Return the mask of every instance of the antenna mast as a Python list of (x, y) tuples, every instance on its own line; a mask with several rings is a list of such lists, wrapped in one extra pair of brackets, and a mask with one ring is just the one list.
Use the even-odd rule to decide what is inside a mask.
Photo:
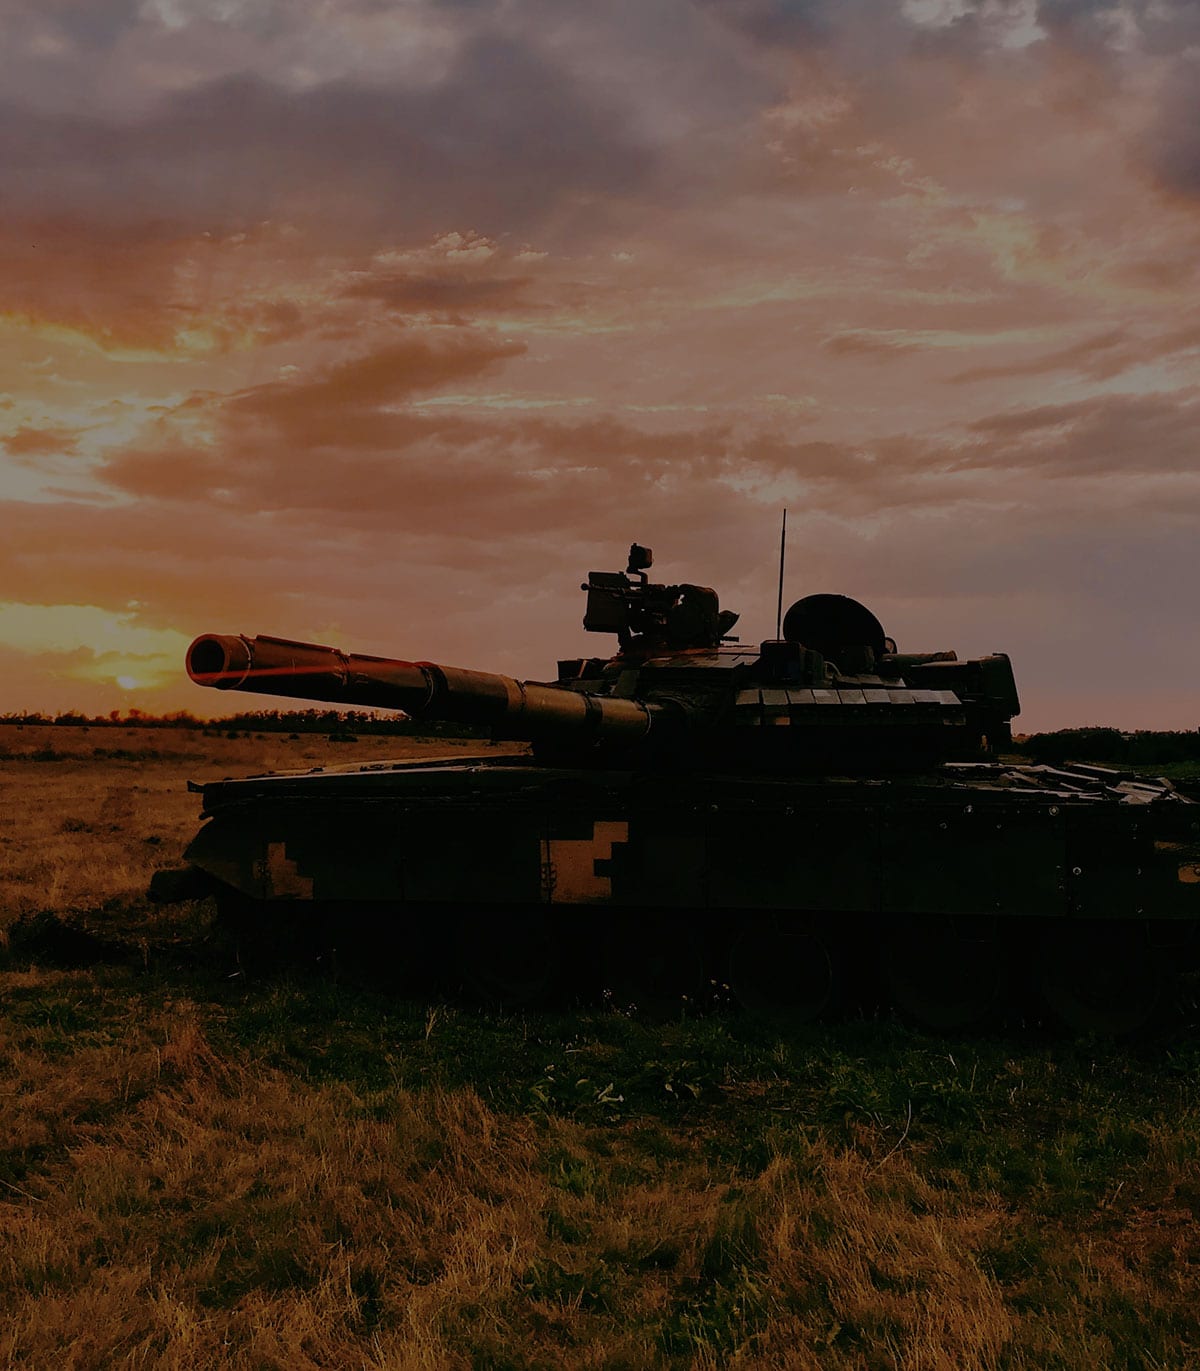
[(777, 640), (781, 638), (782, 615), (782, 604), (784, 584), (785, 551), (786, 535), (786, 521), (787, 511), (785, 506), (782, 513), (781, 536), (780, 540), (776, 635)]

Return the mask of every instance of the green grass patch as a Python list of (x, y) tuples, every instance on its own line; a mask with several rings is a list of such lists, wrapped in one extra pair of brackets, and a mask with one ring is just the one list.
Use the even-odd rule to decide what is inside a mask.
[[(263, 1364), (252, 1320), (283, 1309), (336, 1332), (340, 1359), (351, 1362), (381, 1338), (403, 1365), (406, 1329), (417, 1316), (445, 1365), (677, 1367), (776, 1364), (794, 1344), (833, 1369), (906, 1364), (904, 1348), (942, 1348), (930, 1367), (1184, 1367), (1200, 1344), (1193, 1271), (1200, 1268), (1200, 1047), (1190, 1041), (1131, 1049), (1003, 1035), (957, 1040), (930, 1038), (884, 1018), (783, 1034), (727, 1012), (653, 1025), (607, 1009), (510, 1016), (399, 998), (301, 973), (248, 983), (196, 947), (196, 960), (152, 956), (142, 964), (10, 971), (3, 976), (4, 1082), (14, 1100), (0, 1157), (0, 1188), (34, 1226), (0, 1276), (0, 1297), (21, 1307), (89, 1298), (101, 1271), (126, 1272), (133, 1283), (122, 1317), (146, 1320), (157, 1290), (172, 1289), (201, 1326), (226, 1328), (237, 1365)], [(30, 1366), (51, 1357), (31, 1322), (13, 1345)]]

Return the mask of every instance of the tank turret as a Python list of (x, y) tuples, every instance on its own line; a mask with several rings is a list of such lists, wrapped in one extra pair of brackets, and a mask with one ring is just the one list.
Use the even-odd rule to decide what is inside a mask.
[(742, 769), (787, 770), (812, 766), (907, 766), (970, 756), (1006, 742), (1019, 704), (1008, 658), (1003, 653), (960, 662), (953, 652), (901, 654), (868, 608), (845, 596), (816, 593), (794, 603), (783, 620), (783, 636), (749, 648), (728, 635), (739, 616), (722, 608), (713, 588), (650, 583), (651, 551), (634, 543), (625, 572), (591, 572), (586, 583), (585, 629), (617, 635), (615, 656), (562, 659), (555, 682), (536, 682), (438, 664), (344, 653), (335, 648), (270, 637), (202, 635), (189, 648), (186, 667), (193, 682), (217, 688), (404, 711), (415, 719), (487, 726), (495, 738), (528, 740), (543, 758), (621, 765), (633, 758), (672, 765), (717, 765)]

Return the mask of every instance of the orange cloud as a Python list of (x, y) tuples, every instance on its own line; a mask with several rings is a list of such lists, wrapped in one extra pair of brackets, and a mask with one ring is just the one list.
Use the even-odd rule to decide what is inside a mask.
[(55, 427), (41, 428), (29, 425), (22, 425), (5, 437), (0, 438), (0, 444), (10, 456), (18, 458), (35, 458), (73, 453), (77, 446), (77, 435), (69, 429)]

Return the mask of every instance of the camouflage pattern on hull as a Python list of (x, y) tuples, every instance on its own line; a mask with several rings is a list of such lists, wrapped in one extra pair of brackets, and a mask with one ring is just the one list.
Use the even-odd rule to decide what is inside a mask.
[(226, 885), (258, 900), (466, 906), (602, 906), (618, 909), (790, 911), (852, 914), (1197, 920), (1200, 912), (1200, 808), (1184, 803), (1168, 786), (1085, 772), (983, 765), (945, 768), (936, 775), (892, 779), (740, 777), (573, 770), (480, 760), (443, 765), (390, 763), (217, 782), (204, 787), (207, 822), (187, 853), (189, 860)]

